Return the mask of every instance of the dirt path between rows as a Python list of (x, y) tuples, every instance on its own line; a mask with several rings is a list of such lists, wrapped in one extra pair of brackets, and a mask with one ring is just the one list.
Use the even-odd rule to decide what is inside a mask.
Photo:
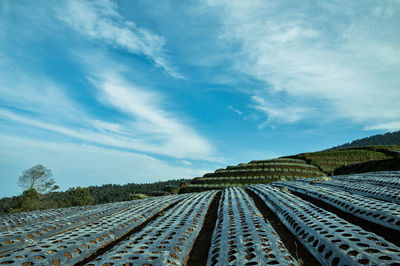
[(184, 265), (193, 266), (199, 266), (206, 265), (209, 251), (211, 247), (212, 236), (216, 223), (218, 216), (218, 210), (219, 202), (222, 192), (218, 192), (211, 203), (204, 221), (203, 226), (195, 242), (186, 262)]
[(292, 234), (280, 220), (277, 216), (263, 201), (257, 194), (250, 190), (246, 188), (246, 192), (250, 195), (259, 211), (260, 211), (266, 220), (271, 224), (274, 229), (278, 234), (281, 240), (286, 247), (289, 251), (292, 256), (298, 261), (299, 265), (310, 266), (321, 265), (315, 258), (301, 243), (296, 236)]

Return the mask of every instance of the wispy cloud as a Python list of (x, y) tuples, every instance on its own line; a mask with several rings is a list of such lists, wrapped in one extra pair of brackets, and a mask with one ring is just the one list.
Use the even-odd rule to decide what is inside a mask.
[(242, 112), (231, 105), (229, 105), (228, 108), (229, 109), (238, 114), (238, 115), (242, 115), (243, 113)]
[[(289, 1), (207, 1), (220, 18), (222, 25), (220, 40), (225, 44), (237, 44), (238, 50), (234, 60), (236, 69), (265, 83), (264, 96), (260, 90), (254, 92), (254, 105), (269, 116), (279, 116), (283, 122), (294, 122), (318, 115), (314, 112), (303, 112), (303, 106), (313, 106), (315, 102), (319, 105), (318, 112), (326, 117), (349, 120), (374, 129), (373, 125), (387, 125), (398, 120), (400, 113), (400, 91), (398, 87), (400, 76), (396, 74), (400, 68), (400, 42), (397, 25), (400, 21), (400, 2), (393, 1), (364, 3), (361, 8), (352, 2), (344, 1), (334, 6), (328, 3), (303, 3), (295, 6)], [(287, 113), (287, 119), (283, 118), (285, 114), (275, 110), (268, 101), (270, 95), (278, 92), (283, 92), (284, 97), (290, 97), (290, 106), (282, 106), (281, 110), (289, 109), (294, 111)]]
[[(29, 49), (23, 49), (18, 56), (0, 53), (1, 58), (0, 65), (0, 112), (8, 130), (22, 133), (29, 127), (40, 129), (57, 137), (66, 136), (87, 143), (148, 154), (204, 160), (213, 160), (214, 146), (196, 131), (194, 127), (180, 114), (172, 112), (173, 104), (166, 104), (160, 93), (147, 86), (139, 87), (131, 80), (125, 79), (124, 74), (129, 75), (129, 65), (117, 63), (101, 48), (86, 54), (85, 45), (80, 45), (78, 53), (72, 45), (62, 52), (67, 54), (65, 59), (77, 67), (75, 74), (81, 78), (79, 84), (48, 75), (48, 70), (35, 65), (39, 61)], [(64, 18), (79, 31), (82, 25), (85, 36), (103, 41), (112, 47), (116, 45), (135, 53), (142, 53), (154, 60), (163, 60), (164, 51), (162, 38), (145, 31), (124, 20), (117, 12), (115, 4), (108, 1), (101, 1), (94, 3), (86, 1), (67, 1), (68, 8), (57, 7), (59, 12), (66, 12)], [(128, 38), (125, 43), (118, 39), (124, 31)], [(46, 30), (51, 31), (63, 28), (62, 24)], [(131, 42), (134, 35), (139, 43)], [(57, 61), (63, 57), (58, 53)], [(106, 32), (101, 32), (103, 25)], [(45, 36), (52, 36), (47, 31)], [(76, 13), (71, 12), (77, 8)], [(107, 112), (107, 117), (102, 116)]]
[(274, 102), (270, 102), (263, 98), (258, 96), (252, 96), (252, 99), (256, 104), (253, 108), (262, 112), (267, 116), (267, 121), (261, 125), (264, 126), (271, 122), (290, 123), (296, 122), (308, 116), (310, 112), (310, 108), (295, 106), (291, 106), (287, 104), (283, 105), (279, 105), (279, 103)]
[(119, 14), (116, 4), (108, 0), (93, 1), (79, 0), (66, 1), (66, 6), (57, 6), (57, 17), (68, 25), (73, 29), (90, 39), (104, 42), (110, 45), (124, 49), (134, 54), (145, 55), (155, 63), (155, 65), (165, 70), (166, 73), (175, 78), (184, 78), (181, 74), (177, 72), (175, 68), (170, 65), (167, 58), (167, 54), (165, 48), (165, 39), (149, 30), (137, 26), (133, 21), (129, 21)]
[[(82, 67), (87, 69), (87, 76), (95, 92), (90, 101), (100, 103), (99, 108), (107, 108), (118, 112), (115, 116), (108, 119), (104, 119), (96, 113), (87, 112), (82, 104), (76, 101), (65, 94), (66, 89), (45, 77), (39, 77), (16, 69), (13, 76), (6, 68), (0, 67), (0, 75), (2, 79), (0, 83), (0, 105), (0, 112), (2, 120), (18, 123), (23, 127), (32, 127), (63, 135), (94, 144), (140, 152), (184, 158), (207, 160), (213, 160), (214, 148), (210, 142), (199, 134), (180, 117), (172, 112), (166, 110), (165, 101), (159, 93), (148, 88), (139, 87), (131, 81), (127, 81), (118, 70), (125, 69), (125, 66), (115, 63), (111, 58), (98, 56), (96, 60), (92, 61), (87, 57), (76, 58), (81, 61)], [(112, 69), (108, 69), (111, 64)]]
[(182, 163), (185, 165), (192, 165), (192, 163), (191, 162), (186, 160), (182, 160)]
[(102, 72), (93, 72), (93, 77), (89, 79), (98, 90), (98, 98), (100, 102), (119, 111), (128, 116), (130, 120), (126, 121), (125, 132), (129, 132), (130, 135), (141, 139), (142, 143), (146, 145), (147, 149), (166, 155), (172, 155), (178, 157), (187, 157), (199, 159), (205, 159), (213, 153), (213, 147), (207, 140), (200, 136), (189, 126), (184, 123), (174, 114), (165, 110), (162, 101), (162, 97), (157, 93), (148, 89), (142, 88), (128, 81), (120, 74), (100, 71)]
[(49, 119), (56, 119), (69, 120), (69, 122), (80, 120), (83, 112), (82, 108), (64, 93), (65, 89), (63, 86), (40, 73), (25, 71), (23, 67), (19, 67), (17, 62), (11, 58), (4, 56), (7, 65), (0, 64), (0, 105), (6, 106), (22, 110), (28, 113), (34, 114), (38, 117)]
[[(52, 121), (48, 122), (37, 119), (29, 115), (20, 114), (0, 107), (0, 113), (2, 120), (11, 121), (19, 124), (25, 127), (33, 127), (63, 135), (87, 142), (117, 148), (169, 156), (180, 158), (190, 158), (208, 160), (212, 159), (213, 147), (207, 141), (198, 135), (189, 127), (172, 118), (165, 117), (157, 113), (157, 111), (162, 113), (162, 110), (153, 109), (149, 106), (144, 105), (138, 112), (129, 113), (131, 116), (131, 120), (125, 121), (124, 124), (117, 124), (95, 119), (90, 119), (90, 116), (85, 117), (85, 113), (80, 113), (81, 123), (79, 126), (72, 127)], [(128, 94), (120, 94), (133, 104), (140, 98), (128, 93)], [(153, 120), (143, 117), (144, 113), (150, 116), (156, 116)], [(119, 108), (124, 108), (123, 103), (119, 103)], [(122, 111), (132, 112), (132, 110), (128, 110), (122, 109)]]
[(382, 130), (395, 131), (400, 130), (400, 121), (394, 121), (394, 122), (378, 124), (377, 125), (369, 126), (365, 127), (366, 130)]

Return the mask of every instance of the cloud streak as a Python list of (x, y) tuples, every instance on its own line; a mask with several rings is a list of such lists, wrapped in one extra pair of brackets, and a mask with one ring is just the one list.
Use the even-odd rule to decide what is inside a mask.
[(266, 114), (268, 118), (266, 122), (261, 126), (264, 126), (271, 122), (275, 122), (276, 121), (286, 123), (293, 123), (298, 121), (302, 119), (307, 116), (311, 111), (310, 109), (305, 107), (291, 106), (287, 104), (283, 104), (280, 106), (275, 102), (269, 102), (262, 97), (258, 96), (252, 96), (252, 101), (257, 104), (253, 108), (262, 112)]
[[(77, 50), (71, 45), (68, 49), (63, 51), (66, 55), (68, 62), (73, 63), (81, 82), (76, 83), (48, 76), (46, 70), (36, 66), (37, 61), (29, 49), (23, 49), (18, 58), (12, 54), (4, 54), (0, 50), (0, 57), (5, 60), (0, 62), (0, 113), (7, 129), (15, 132), (19, 130), (21, 135), (28, 128), (35, 128), (59, 138), (65, 136), (91, 144), (155, 155), (204, 160), (213, 160), (214, 146), (179, 115), (168, 109), (174, 108), (173, 104), (166, 104), (160, 93), (147, 86), (140, 87), (124, 76), (136, 71), (130, 69), (129, 65), (116, 63), (113, 58), (101, 49), (87, 53)], [(148, 56), (152, 60), (164, 60), (164, 43), (163, 39), (124, 20), (117, 12), (115, 4), (108, 1), (99, 1), (95, 3), (84, 1), (67, 1), (68, 8), (58, 7), (58, 15), (64, 14), (63, 19), (78, 31), (91, 39), (103, 41), (111, 48), (115, 46), (140, 54)], [(59, 23), (58, 27), (64, 28), (64, 23)], [(42, 35), (52, 36), (48, 31)], [(70, 73), (61, 66), (66, 75)], [(46, 30), (61, 30), (55, 27)], [(81, 45), (85, 52), (88, 47)], [(125, 33), (127, 40), (121, 39)], [(1, 39), (2, 43), (6, 43), (7, 39)], [(108, 117), (102, 117), (106, 112)], [(36, 26), (41, 27), (39, 22)]]
[[(254, 1), (250, 2), (234, 1), (208, 1), (208, 6), (212, 8), (220, 18), (222, 25), (220, 39), (224, 45), (231, 43), (237, 44), (239, 48), (234, 59), (235, 69), (265, 83), (265, 89), (254, 91), (252, 97), (255, 108), (265, 113), (269, 118), (278, 116), (277, 122), (292, 123), (318, 116), (336, 119), (344, 119), (372, 128), (376, 125), (391, 125), (386, 129), (392, 129), (400, 114), (400, 91), (398, 87), (400, 76), (395, 74), (400, 68), (400, 34), (397, 26), (400, 21), (400, 2), (384, 1), (385, 3), (368, 2), (361, 8), (352, 3), (344, 1), (336, 6), (326, 3), (311, 4), (307, 3), (293, 5), (290, 1)], [(292, 110), (298, 115), (293, 116), (293, 112), (289, 112), (286, 119), (276, 108), (272, 108), (269, 100), (279, 94), (291, 104), (282, 108)], [(319, 113), (303, 111), (303, 106), (312, 106), (317, 102)]]
[(212, 154), (214, 149), (208, 141), (201, 137), (190, 127), (185, 124), (171, 112), (165, 111), (162, 105), (162, 98), (156, 92), (145, 89), (135, 85), (123, 78), (121, 74), (106, 72), (94, 72), (94, 77), (90, 79), (92, 83), (98, 90), (98, 98), (102, 103), (115, 109), (128, 116), (131, 121), (126, 123), (130, 126), (124, 130), (133, 136), (142, 136), (142, 143), (146, 143), (147, 149), (166, 155), (171, 155), (182, 158), (187, 157), (198, 159), (205, 159)]
[(165, 39), (162, 37), (146, 29), (137, 26), (134, 22), (124, 19), (118, 12), (116, 4), (108, 0), (93, 1), (77, 0), (67, 1), (65, 7), (56, 8), (57, 17), (68, 25), (73, 29), (89, 39), (100, 41), (119, 48), (124, 49), (133, 54), (144, 55), (151, 59), (155, 65), (163, 69), (169, 75), (176, 78), (185, 78), (170, 65), (167, 59), (165, 48)]
[(237, 109), (231, 105), (229, 105), (228, 108), (229, 109), (238, 114), (238, 115), (242, 115), (243, 114), (242, 111), (241, 111)]

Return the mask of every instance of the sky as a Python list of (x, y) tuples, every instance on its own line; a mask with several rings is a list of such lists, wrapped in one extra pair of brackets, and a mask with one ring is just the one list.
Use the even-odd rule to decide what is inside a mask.
[(257, 159), (266, 159), (325, 149), (364, 137), (400, 129), (400, 0), (281, 1), (263, 0), (246, 1), (232, 0), (177, 1), (111, 0), (86, 1), (80, 0), (40, 0), (36, 1), (2, 0), (0, 8), (0, 197), (18, 195), (23, 191), (17, 185), (17, 180), (24, 170), (40, 163), (51, 170), (62, 191), (72, 187), (107, 184), (144, 183), (181, 178), (193, 178), (220, 168)]

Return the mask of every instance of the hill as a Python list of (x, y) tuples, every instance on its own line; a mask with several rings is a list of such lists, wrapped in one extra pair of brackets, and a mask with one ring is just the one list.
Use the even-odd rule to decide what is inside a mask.
[(334, 149), (309, 153), (305, 153), (267, 160), (255, 160), (248, 163), (241, 163), (235, 166), (228, 166), (224, 169), (218, 169), (212, 173), (208, 173), (200, 177), (195, 178), (190, 182), (183, 183), (179, 193), (196, 192), (212, 189), (222, 189), (232, 186), (245, 186), (255, 184), (266, 184), (275, 181), (308, 178), (341, 174), (362, 173), (370, 171), (389, 171), (400, 170), (400, 146), (394, 145), (382, 145), (378, 146), (374, 146)]
[(181, 188), (180, 193), (198, 191), (202, 191), (210, 189), (217, 189), (231, 186), (240, 185), (242, 186), (254, 184), (264, 184), (283, 179), (287, 180), (299, 178), (316, 177), (324, 175), (318, 168), (302, 159), (288, 158), (275, 158), (277, 159), (265, 160), (254, 160), (247, 163), (241, 163), (236, 166), (228, 166), (224, 169), (218, 169), (213, 173), (208, 173), (201, 177), (193, 179), (190, 183), (184, 184), (184, 188)]
[(367, 148), (341, 149), (331, 150), (309, 153), (304, 153), (291, 157), (305, 160), (309, 163), (316, 166), (324, 173), (328, 175), (332, 175), (335, 174), (336, 169), (341, 168), (345, 166), (367, 162), (372, 161), (376, 161), (388, 159), (395, 157), (397, 154), (392, 152), (387, 149), (383, 149), (379, 147), (365, 147)]
[(400, 151), (400, 131), (395, 131), (397, 132), (389, 132), (384, 134), (380, 134), (360, 139), (352, 141), (352, 142), (337, 146), (336, 145), (333, 149), (353, 148), (354, 147), (376, 146), (387, 145), (398, 145), (397, 150)]

